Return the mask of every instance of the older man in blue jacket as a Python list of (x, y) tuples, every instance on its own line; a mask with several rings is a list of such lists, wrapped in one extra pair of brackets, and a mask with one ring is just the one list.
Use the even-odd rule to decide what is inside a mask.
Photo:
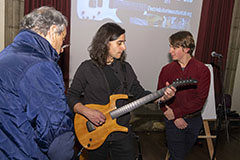
[(23, 160), (32, 159), (41, 159), (39, 160), (53, 159), (70, 160), (74, 153), (73, 147), (75, 138), (73, 128), (72, 114), (66, 102), (66, 98), (64, 94), (64, 85), (61, 70), (57, 63), (63, 42), (66, 35), (67, 20), (60, 12), (50, 7), (42, 7), (33, 11), (24, 17), (21, 23), (21, 31), (15, 38), (13, 42), (0, 53), (0, 143), (0, 159), (19, 159)]

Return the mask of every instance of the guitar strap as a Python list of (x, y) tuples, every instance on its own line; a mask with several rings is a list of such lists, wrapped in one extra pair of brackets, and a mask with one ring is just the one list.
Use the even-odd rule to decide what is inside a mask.
[(120, 63), (122, 64), (122, 68), (124, 79), (123, 83), (126, 95), (128, 93), (127, 84), (127, 80), (126, 75), (127, 77), (126, 73), (127, 74), (125, 62)]

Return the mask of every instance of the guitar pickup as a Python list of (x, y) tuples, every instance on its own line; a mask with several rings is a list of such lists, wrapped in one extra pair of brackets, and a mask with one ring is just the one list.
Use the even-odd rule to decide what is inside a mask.
[(95, 127), (90, 121), (87, 121), (86, 124), (88, 132), (91, 132), (97, 129)]

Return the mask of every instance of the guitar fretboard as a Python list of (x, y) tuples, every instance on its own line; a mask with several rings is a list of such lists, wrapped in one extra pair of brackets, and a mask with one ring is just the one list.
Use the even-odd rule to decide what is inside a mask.
[(145, 104), (154, 100), (159, 97), (163, 96), (164, 92), (166, 88), (166, 87), (164, 88), (159, 90), (152, 93), (137, 100), (132, 102), (117, 109), (110, 112), (111, 117), (114, 119), (137, 108)]
[[(167, 87), (166, 87), (152, 93), (137, 100), (123, 106), (117, 109), (110, 112), (112, 119), (118, 118), (118, 117), (127, 113), (139, 107), (160, 97), (164, 95), (164, 92)], [(169, 86), (168, 87), (174, 86), (175, 88), (182, 85), (196, 84), (197, 82), (197, 80), (187, 79), (189, 80), (177, 80), (175, 81)]]

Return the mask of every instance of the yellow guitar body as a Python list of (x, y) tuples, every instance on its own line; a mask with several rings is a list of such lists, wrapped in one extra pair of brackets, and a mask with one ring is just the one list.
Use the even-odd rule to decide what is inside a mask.
[(74, 122), (74, 126), (76, 135), (81, 145), (85, 148), (89, 150), (93, 150), (96, 149), (102, 145), (106, 139), (108, 135), (115, 131), (128, 132), (128, 128), (121, 126), (117, 124), (116, 119), (112, 119), (111, 115), (109, 114), (111, 111), (116, 109), (116, 101), (119, 99), (127, 99), (128, 97), (127, 95), (123, 94), (118, 94), (110, 96), (110, 102), (106, 105), (90, 104), (84, 105), (87, 107), (101, 111), (104, 115), (105, 115), (106, 119), (105, 123), (101, 126), (98, 127), (94, 125), (94, 130), (90, 131), (89, 130), (87, 124), (87, 122), (91, 122), (89, 120), (82, 115), (78, 114), (75, 115)]

